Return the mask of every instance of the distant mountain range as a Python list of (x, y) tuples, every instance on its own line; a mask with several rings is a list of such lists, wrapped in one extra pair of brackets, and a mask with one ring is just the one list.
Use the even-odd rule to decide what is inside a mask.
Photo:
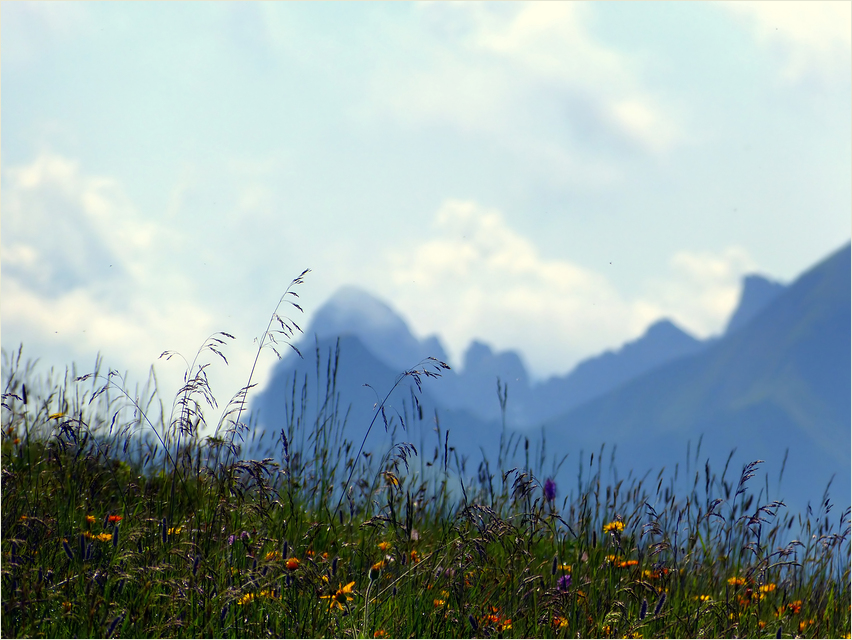
[[(518, 352), (495, 352), (486, 344), (474, 340), (464, 355), (462, 367), (425, 382), (418, 412), (406, 383), (391, 396), (386, 414), (426, 426), (415, 445), (429, 447), (436, 418), (442, 430), (449, 429), (457, 451), (477, 464), (484, 454), (494, 461), (501, 431), (501, 410), (497, 397), (497, 378), (509, 386), (505, 422), (515, 433), (537, 439), (543, 426), (548, 459), (598, 450), (603, 442), (618, 445), (618, 468), (637, 472), (685, 464), (688, 441), (694, 453), (700, 437), (703, 443), (696, 469), (709, 457), (712, 469), (723, 466), (731, 449), (738, 448), (728, 478), (739, 473), (743, 463), (758, 459), (767, 460), (764, 469), (776, 478), (789, 447), (781, 494), (790, 504), (816, 503), (833, 472), (837, 475), (830, 494), (845, 507), (850, 501), (850, 248), (848, 244), (787, 286), (753, 274), (744, 279), (741, 298), (722, 336), (701, 342), (666, 319), (655, 323), (639, 339), (581, 362), (570, 373), (533, 383)], [(344, 437), (358, 442), (374, 414), (374, 405), (391, 388), (398, 374), (429, 356), (447, 360), (438, 336), (417, 340), (404, 321), (389, 305), (354, 287), (344, 287), (317, 311), (299, 347), (306, 359), (290, 354), (277, 364), (267, 388), (253, 399), (252, 412), (262, 431), (276, 432), (304, 388), (309, 401), (322, 395), (340, 338), (335, 391), (339, 416), (348, 413)], [(383, 424), (373, 429), (368, 447), (388, 446)], [(768, 489), (775, 500), (777, 483)]]

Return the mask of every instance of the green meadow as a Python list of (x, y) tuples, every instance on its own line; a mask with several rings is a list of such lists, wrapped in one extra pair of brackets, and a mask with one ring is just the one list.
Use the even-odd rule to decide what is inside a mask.
[[(372, 424), (344, 426), (346, 409), (337, 405), (332, 384), (322, 398), (301, 398), (297, 388), (267, 458), (246, 461), (238, 454), (251, 443), (252, 429), (243, 423), (254, 377), (226, 403), (218, 402), (207, 379), (208, 367), (227, 366), (228, 333), (211, 336), (187, 364), (182, 387), (172, 402), (162, 403), (153, 385), (130, 391), (115, 371), (41, 373), (17, 351), (4, 354), (2, 426), (2, 633), (4, 637), (498, 637), (780, 637), (850, 637), (850, 512), (832, 508), (830, 496), (814, 497), (819, 508), (791, 515), (782, 502), (762, 503), (759, 461), (717, 475), (704, 468), (689, 491), (678, 492), (665, 475), (607, 484), (600, 453), (582, 461), (586, 474), (569, 496), (531, 463), (509, 467), (511, 440), (502, 442), (499, 459), (466, 473), (438, 426), (428, 450), (403, 441), (381, 452), (362, 449), (368, 430), (385, 428), (381, 401)], [(275, 310), (257, 351), (286, 348), (299, 329)], [(447, 367), (437, 360), (427, 360), (400, 375), (397, 383), (422, 387)], [(296, 297), (291, 287), (281, 303)]]

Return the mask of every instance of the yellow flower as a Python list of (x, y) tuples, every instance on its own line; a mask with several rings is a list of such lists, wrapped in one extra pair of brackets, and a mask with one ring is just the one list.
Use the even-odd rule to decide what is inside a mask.
[(711, 600), (712, 599), (710, 595), (700, 595), (696, 598), (702, 602), (706, 602)]
[(50, 414), (47, 419), (59, 419), (65, 416), (67, 414), (64, 412), (58, 412), (56, 413)]
[(355, 582), (353, 581), (339, 589), (332, 595), (321, 596), (322, 599), (330, 599), (329, 609), (333, 609), (336, 605), (342, 611), (346, 602), (354, 600), (350, 595), (354, 586)]
[(382, 552), (386, 551), (391, 548), (391, 543), (386, 541), (381, 541), (383, 542), (378, 543), (378, 547)]
[(62, 605), (66, 613), (70, 612), (72, 608), (72, 604), (71, 602), (63, 601)]
[(110, 533), (93, 534), (87, 531), (82, 534), (89, 539), (96, 539), (100, 541), (105, 542), (112, 541), (113, 535)]
[(416, 550), (412, 550), (410, 556), (412, 561), (416, 564), (420, 562), (420, 558), (418, 553)]
[(182, 531), (183, 527), (172, 527), (167, 530), (167, 534), (170, 535), (179, 535)]
[(727, 581), (729, 585), (736, 587), (740, 586), (744, 584), (745, 584), (745, 578), (735, 576), (730, 578)]
[(389, 485), (399, 486), (399, 479), (392, 473), (387, 471), (382, 473)]
[(91, 515), (87, 515), (86, 517), (86, 521), (90, 524), (92, 524), (96, 522), (96, 520), (95, 516)]
[(763, 593), (767, 593), (775, 590), (777, 586), (773, 583), (768, 583), (768, 584), (760, 586), (759, 588), (759, 592)]
[(274, 592), (270, 590), (262, 590), (257, 593), (248, 593), (243, 596), (238, 600), (237, 605), (244, 605), (249, 603), (256, 599), (263, 598), (274, 598)]
[(269, 551), (265, 556), (265, 560), (268, 561), (276, 561), (281, 559), (281, 552), (279, 551)]
[(625, 527), (623, 522), (617, 520), (604, 525), (603, 530), (605, 533), (612, 532), (623, 532)]
[(568, 619), (564, 617), (558, 616), (559, 617), (554, 617), (553, 622), (553, 626), (557, 628), (566, 628), (569, 624)]
[(445, 605), (446, 601), (442, 599), (434, 599), (433, 603), (435, 607), (441, 607)]

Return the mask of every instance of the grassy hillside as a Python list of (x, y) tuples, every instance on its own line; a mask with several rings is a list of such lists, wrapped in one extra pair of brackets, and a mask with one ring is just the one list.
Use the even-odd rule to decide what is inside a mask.
[[(532, 464), (510, 470), (499, 467), (513, 441), (500, 441), (498, 459), (464, 471), (445, 432), (436, 429), (433, 454), (402, 443), (389, 450), (360, 450), (371, 429), (383, 429), (382, 406), (377, 407), (373, 423), (361, 425), (361, 440), (347, 442), (341, 435), (346, 412), (336, 404), (333, 384), (318, 398), (305, 398), (298, 388), (280, 417), (281, 433), (267, 444), (283, 461), (239, 459), (239, 448), (251, 431), (239, 422), (250, 383), (219, 408), (204, 373), (210, 361), (224, 359), (227, 333), (209, 338), (187, 369), (185, 385), (168, 410), (158, 405), (154, 389), (128, 392), (115, 372), (39, 377), (19, 357), (3, 356), (2, 634), (6, 637), (657, 637), (850, 637), (850, 514), (821, 510), (790, 517), (778, 503), (761, 503), (749, 485), (760, 464), (754, 463), (733, 474), (731, 486), (709, 478), (684, 495), (676, 495), (661, 477), (608, 484), (600, 455), (579, 471), (579, 491), (570, 498)], [(426, 387), (444, 366), (430, 359), (396, 380)], [(217, 425), (203, 420), (221, 414)]]

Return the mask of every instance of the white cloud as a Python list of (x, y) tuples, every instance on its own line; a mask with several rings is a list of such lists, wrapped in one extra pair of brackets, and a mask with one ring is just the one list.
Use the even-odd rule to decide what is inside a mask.
[(814, 71), (825, 80), (833, 80), (840, 74), (848, 77), (852, 49), (852, 3), (833, 1), (783, 1), (720, 2), (716, 5), (732, 13), (749, 25), (758, 43), (774, 50), (783, 58), (783, 77), (789, 81), (796, 81)]
[(742, 247), (730, 247), (719, 253), (679, 251), (669, 261), (671, 272), (665, 279), (657, 278), (648, 282), (643, 296), (656, 307), (661, 315), (666, 315), (697, 336), (703, 338), (721, 332), (737, 304), (742, 285), (743, 275), (756, 272), (758, 265)]
[(756, 266), (743, 249), (731, 248), (719, 254), (679, 252), (670, 259), (670, 271), (647, 285), (642, 295), (629, 297), (617, 291), (604, 275), (584, 268), (564, 258), (544, 258), (531, 241), (510, 227), (500, 212), (469, 201), (449, 200), (435, 213), (432, 235), (407, 251), (389, 255), (393, 286), (390, 296), (421, 335), (437, 332), (443, 337), (456, 363), (473, 337), (483, 338), (501, 349), (520, 349), (537, 375), (565, 372), (580, 360), (639, 336), (652, 322), (667, 316), (688, 330), (704, 337), (721, 330), (736, 304), (742, 277)]
[[(141, 220), (119, 184), (108, 177), (85, 175), (76, 163), (58, 155), (45, 152), (29, 164), (3, 170), (2, 301), (3, 347), (14, 350), (21, 341), (29, 357), (50, 357), (51, 352), (69, 354), (77, 363), (89, 363), (98, 351), (107, 356), (106, 366), (130, 370), (133, 378), (139, 381), (164, 349), (175, 348), (191, 356), (213, 327), (214, 320), (193, 294), (191, 285), (180, 274), (180, 262), (175, 260), (174, 245), (180, 243), (180, 234)], [(179, 379), (164, 383), (167, 394)]]
[[(427, 3), (419, 8), (436, 39), (428, 43), (418, 42), (418, 60), (426, 47), (431, 54), (415, 67), (384, 65), (373, 82), (378, 101), (403, 123), (450, 125), (467, 134), (484, 135), (561, 176), (571, 175), (583, 182), (585, 168), (591, 161), (600, 160), (601, 149), (624, 146), (654, 155), (670, 151), (687, 139), (681, 112), (643, 84), (643, 59), (606, 46), (592, 37), (586, 25), (589, 8), (579, 3), (528, 3), (508, 6), (476, 3)], [(600, 168), (593, 167), (590, 174), (601, 176)]]

